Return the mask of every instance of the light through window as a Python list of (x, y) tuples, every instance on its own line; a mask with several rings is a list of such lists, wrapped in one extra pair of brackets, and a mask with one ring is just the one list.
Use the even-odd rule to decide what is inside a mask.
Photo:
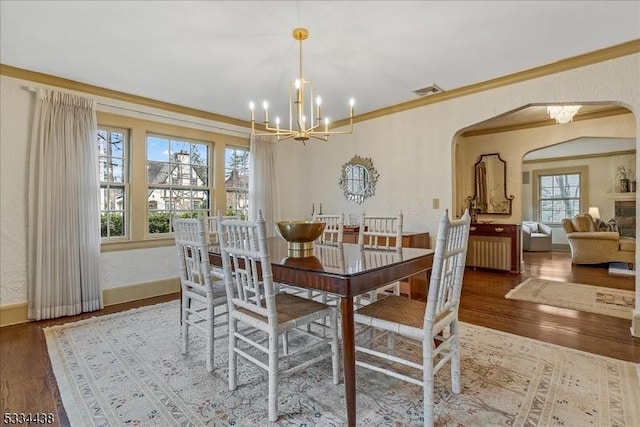
[(226, 215), (236, 215), (244, 219), (248, 219), (248, 200), (249, 178), (249, 151), (246, 149), (230, 147), (225, 149), (225, 180), (226, 202)]
[(539, 202), (539, 218), (541, 222), (548, 223), (560, 223), (563, 218), (570, 218), (580, 212), (581, 184), (581, 173), (567, 173), (565, 174), (543, 175), (538, 176), (539, 182), (538, 188), (539, 192), (538, 196)]
[(155, 135), (148, 135), (147, 139), (148, 233), (154, 235), (171, 232), (171, 221), (174, 216), (184, 218), (204, 216), (209, 215), (210, 203), (210, 146), (206, 143)]
[(128, 176), (127, 165), (128, 160), (127, 151), (127, 137), (128, 133), (125, 129), (121, 129), (99, 126), (97, 138), (99, 161), (101, 217), (101, 237), (105, 239), (126, 237), (128, 232), (127, 217), (128, 202), (127, 197)]

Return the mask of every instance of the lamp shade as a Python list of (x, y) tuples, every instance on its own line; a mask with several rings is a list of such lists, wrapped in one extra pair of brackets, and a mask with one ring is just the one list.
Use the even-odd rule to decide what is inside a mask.
[(589, 207), (588, 214), (594, 219), (600, 219), (599, 207)]

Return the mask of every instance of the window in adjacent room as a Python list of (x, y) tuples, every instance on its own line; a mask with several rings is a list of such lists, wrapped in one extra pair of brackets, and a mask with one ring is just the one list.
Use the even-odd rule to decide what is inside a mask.
[(248, 218), (248, 201), (249, 179), (249, 150), (245, 148), (231, 147), (225, 148), (225, 180), (226, 202), (226, 215), (237, 215), (244, 219)]
[(147, 177), (148, 235), (157, 235), (171, 232), (171, 221), (174, 216), (183, 218), (205, 216), (209, 215), (211, 187), (210, 178), (211, 164), (210, 147), (208, 143), (158, 135), (148, 134), (147, 139)]
[(115, 239), (126, 238), (129, 232), (128, 221), (128, 165), (128, 131), (123, 129), (99, 126), (97, 138), (99, 162), (101, 221), (101, 239)]
[(538, 217), (539, 222), (557, 224), (565, 218), (570, 218), (581, 212), (582, 207), (586, 205), (583, 195), (587, 193), (585, 188), (586, 182), (586, 167), (577, 167), (579, 168), (568, 169), (560, 171), (534, 171), (535, 183), (537, 188), (535, 192)]

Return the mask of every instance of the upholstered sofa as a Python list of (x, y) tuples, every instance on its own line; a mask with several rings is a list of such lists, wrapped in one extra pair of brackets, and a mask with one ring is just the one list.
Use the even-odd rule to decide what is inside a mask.
[(522, 221), (522, 236), (523, 250), (532, 252), (541, 251), (552, 251), (552, 229), (548, 225), (533, 221)]
[(624, 262), (633, 263), (635, 259), (635, 250), (636, 242), (634, 238), (620, 236), (618, 231), (603, 231), (615, 229), (615, 224), (611, 222), (607, 224), (600, 221), (596, 222), (589, 214), (584, 213), (576, 215), (570, 219), (562, 219), (562, 225), (567, 234), (572, 256), (572, 264), (594, 264), (612, 262)]

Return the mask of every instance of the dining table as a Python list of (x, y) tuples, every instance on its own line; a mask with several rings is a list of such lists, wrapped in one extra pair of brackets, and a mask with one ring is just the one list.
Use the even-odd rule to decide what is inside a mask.
[[(274, 282), (292, 285), (310, 290), (327, 292), (339, 298), (339, 307), (341, 316), (343, 367), (347, 420), (349, 426), (356, 426), (356, 376), (354, 298), (389, 283), (414, 277), (420, 277), (420, 283), (426, 286), (428, 274), (432, 266), (434, 250), (418, 248), (401, 248), (393, 250), (381, 250), (367, 249), (357, 244), (343, 243), (336, 245), (323, 245), (316, 243), (311, 251), (304, 257), (291, 256), (286, 241), (279, 236), (267, 238), (267, 245)], [(219, 251), (212, 247), (209, 253), (210, 263), (221, 267), (222, 263)]]

